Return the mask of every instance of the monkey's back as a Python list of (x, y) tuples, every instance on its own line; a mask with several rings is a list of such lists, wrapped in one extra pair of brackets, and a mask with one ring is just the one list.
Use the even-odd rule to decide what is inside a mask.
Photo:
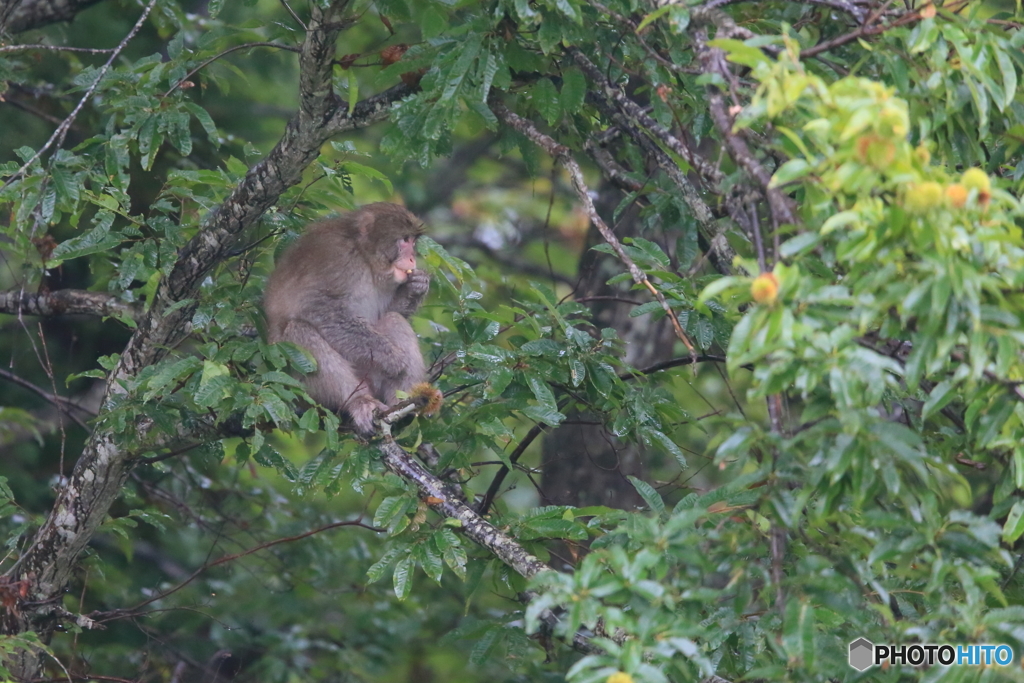
[(290, 320), (298, 319), (317, 323), (333, 311), (343, 313), (359, 295), (359, 283), (369, 277), (369, 270), (357, 248), (352, 228), (344, 219), (332, 219), (312, 225), (291, 245), (278, 258), (265, 290), (264, 305), (271, 341), (278, 341), (282, 330)]

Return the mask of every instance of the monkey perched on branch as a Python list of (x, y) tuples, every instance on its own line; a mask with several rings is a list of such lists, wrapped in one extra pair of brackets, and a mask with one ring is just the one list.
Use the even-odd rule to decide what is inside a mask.
[(425, 369), (417, 338), (407, 319), (421, 305), (429, 286), (429, 275), (416, 267), (415, 243), (422, 230), (422, 223), (406, 209), (393, 203), (373, 203), (340, 217), (314, 224), (280, 257), (268, 281), (264, 301), (271, 342), (290, 341), (307, 349), (317, 361), (318, 369), (304, 379), (311, 398), (333, 410), (347, 412), (360, 435), (374, 433), (374, 413), (395, 404), (397, 391), (407, 391), (426, 405), (426, 412), (435, 412), (440, 402), (440, 392), (424, 382)]

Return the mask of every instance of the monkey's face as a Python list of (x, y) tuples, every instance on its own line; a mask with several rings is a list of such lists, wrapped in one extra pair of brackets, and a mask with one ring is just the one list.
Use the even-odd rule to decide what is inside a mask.
[(407, 281), (408, 277), (417, 266), (415, 252), (416, 235), (408, 235), (397, 240), (397, 256), (392, 263), (392, 270), (394, 279), (397, 284), (402, 284)]

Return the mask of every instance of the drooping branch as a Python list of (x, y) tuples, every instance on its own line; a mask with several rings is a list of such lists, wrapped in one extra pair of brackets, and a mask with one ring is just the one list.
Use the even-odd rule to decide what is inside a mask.
[(652, 137), (676, 154), (699, 172), (701, 176), (717, 184), (724, 176), (719, 169), (694, 151), (681, 140), (647, 114), (638, 104), (630, 99), (617, 87), (610, 83), (601, 71), (582, 51), (575, 47), (569, 47), (567, 52), (581, 69), (590, 81), (595, 84), (603, 96), (614, 103), (615, 107), (632, 123), (641, 129), (649, 132)]
[(584, 181), (582, 171), (568, 149), (540, 131), (529, 121), (512, 112), (499, 102), (491, 101), (489, 106), (499, 120), (522, 134), (543, 149), (568, 171), (573, 186), (590, 219), (621, 262), (625, 265), (635, 283), (644, 287), (655, 297), (670, 320), (676, 335), (684, 344), (693, 358), (697, 357), (696, 349), (683, 330), (674, 312), (661, 291), (652, 284), (644, 273), (626, 253), (620, 242), (614, 233), (599, 215)]
[[(661, 169), (675, 186), (708, 241), (716, 269), (723, 274), (731, 274), (731, 265), (735, 256), (717, 225), (712, 211), (697, 189), (666, 149), (671, 150), (694, 168), (709, 187), (716, 191), (724, 176), (721, 170), (647, 115), (640, 106), (609, 81), (601, 70), (578, 50), (570, 48), (570, 54), (597, 87), (586, 94), (587, 102), (596, 107), (613, 122), (618, 130), (640, 147), (648, 161)], [(627, 181), (622, 171), (610, 163), (610, 155), (605, 154), (596, 141), (588, 144), (585, 149), (609, 178), (621, 186)]]
[[(734, 131), (732, 118), (727, 110), (723, 93), (716, 85), (708, 85), (707, 90), (709, 110), (726, 148), (732, 158), (760, 188), (767, 198), (770, 209), (778, 224), (798, 222), (792, 202), (780, 189), (771, 186), (771, 175), (755, 156), (741, 135)], [(698, 28), (694, 33), (698, 48), (697, 52), (704, 74), (717, 76), (727, 83), (732, 79), (724, 51), (707, 45), (707, 34), (703, 28)], [(737, 26), (730, 16), (719, 10), (707, 10), (703, 9), (694, 12), (692, 19), (698, 26), (713, 24), (718, 27), (718, 36), (743, 39), (750, 36), (750, 32)]]
[(69, 289), (34, 294), (23, 290), (12, 290), (0, 292), (0, 313), (15, 315), (26, 315), (48, 317), (80, 314), (107, 317), (121, 317), (133, 320), (139, 320), (143, 313), (142, 304), (125, 302), (114, 295), (103, 293)]

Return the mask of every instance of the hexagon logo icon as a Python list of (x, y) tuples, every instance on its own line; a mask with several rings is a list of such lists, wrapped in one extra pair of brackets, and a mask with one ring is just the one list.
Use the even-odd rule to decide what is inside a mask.
[(874, 647), (873, 643), (862, 637), (857, 639), (849, 644), (849, 665), (853, 668), (862, 672), (873, 665), (873, 653)]

